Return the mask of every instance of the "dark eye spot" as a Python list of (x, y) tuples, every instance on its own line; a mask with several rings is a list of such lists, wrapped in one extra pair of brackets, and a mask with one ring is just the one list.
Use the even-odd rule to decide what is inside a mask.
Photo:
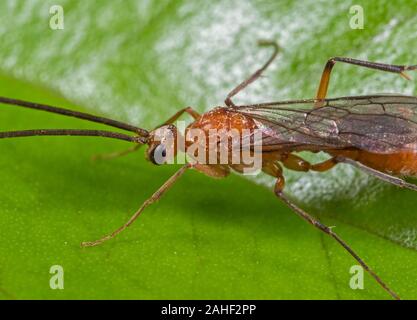
[(154, 148), (151, 155), (151, 159), (150, 159), (154, 164), (159, 165), (163, 164), (165, 163), (165, 159), (167, 155), (167, 153), (165, 145), (161, 144), (160, 144)]

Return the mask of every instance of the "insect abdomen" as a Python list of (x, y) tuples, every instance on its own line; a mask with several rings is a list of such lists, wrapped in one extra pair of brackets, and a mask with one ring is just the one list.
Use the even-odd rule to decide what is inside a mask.
[(380, 154), (367, 152), (367, 151), (358, 150), (356, 151), (346, 151), (336, 152), (340, 155), (348, 157), (376, 170), (390, 174), (400, 176), (412, 176), (417, 177), (417, 152), (409, 151), (400, 151), (396, 153), (388, 154)]

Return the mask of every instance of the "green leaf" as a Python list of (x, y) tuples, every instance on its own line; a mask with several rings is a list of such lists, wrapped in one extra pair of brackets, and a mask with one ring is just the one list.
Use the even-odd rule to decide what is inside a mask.
[[(126, 143), (94, 138), (55, 137), (1, 140), (0, 229), (0, 299), (83, 299), (87, 298), (168, 299), (385, 299), (389, 297), (369, 275), (365, 275), (364, 290), (351, 290), (349, 269), (357, 263), (335, 241), (306, 224), (275, 198), (268, 188), (273, 181), (263, 175), (250, 180), (234, 174), (223, 180), (214, 180), (195, 172), (188, 172), (161, 201), (147, 209), (135, 224), (115, 239), (96, 248), (80, 248), (79, 242), (95, 239), (117, 228), (176, 170), (178, 166), (154, 166), (144, 160), (143, 151), (111, 161), (91, 162), (91, 155), (121, 150), (130, 146)], [(258, 39), (277, 39), (284, 50), (266, 75), (237, 97), (238, 103), (314, 97), (324, 63), (331, 56), (346, 56), (398, 64), (415, 64), (417, 18), (413, 1), (362, 1), (365, 17), (364, 30), (352, 30), (349, 26), (351, 1), (169, 1), (33, 1), (3, 1), (0, 5), (0, 95), (102, 114), (150, 129), (184, 106), (191, 105), (202, 112), (222, 103), (228, 92), (268, 57), (269, 51), (255, 46)], [(286, 172), (288, 191), (296, 202), (338, 232), (402, 298), (417, 299), (415, 272), (417, 268), (417, 200), (413, 193), (382, 184), (347, 166), (343, 165), (325, 174)], [(330, 87), (330, 96), (336, 96), (382, 92), (415, 93), (417, 83), (405, 81), (398, 76), (337, 64)], [(104, 128), (80, 120), (0, 105), (0, 131), (36, 128)], [(65, 273), (65, 290), (50, 290), (50, 270), (52, 265), (62, 265)], [(49, 7), (58, 4), (64, 7), (65, 26), (64, 30), (51, 30)], [(318, 157), (305, 156), (317, 162)]]

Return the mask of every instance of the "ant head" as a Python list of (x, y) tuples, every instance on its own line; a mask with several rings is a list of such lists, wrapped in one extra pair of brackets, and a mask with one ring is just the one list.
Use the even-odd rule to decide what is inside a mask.
[(150, 132), (147, 140), (148, 148), (146, 152), (147, 159), (153, 163), (159, 165), (167, 163), (172, 162), (176, 154), (176, 147), (177, 129), (173, 124), (161, 126)]

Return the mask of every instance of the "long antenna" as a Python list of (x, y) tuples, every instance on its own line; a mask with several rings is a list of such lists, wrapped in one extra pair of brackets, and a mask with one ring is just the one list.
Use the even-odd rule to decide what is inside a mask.
[(20, 137), (41, 136), (94, 136), (122, 140), (142, 144), (146, 143), (146, 139), (142, 137), (134, 136), (130, 136), (125, 134), (107, 131), (99, 130), (90, 130), (68, 129), (36, 129), (32, 130), (10, 131), (4, 132), (0, 132), (0, 139), (5, 138), (16, 138)]
[(103, 117), (101, 117), (85, 113), (61, 108), (47, 105), (30, 102), (14, 99), (4, 97), (0, 97), (0, 103), (28, 108), (32, 109), (45, 111), (86, 120), (107, 125), (121, 129), (133, 132), (140, 135), (140, 136), (147, 137), (149, 133), (147, 130), (125, 123), (115, 120)]

